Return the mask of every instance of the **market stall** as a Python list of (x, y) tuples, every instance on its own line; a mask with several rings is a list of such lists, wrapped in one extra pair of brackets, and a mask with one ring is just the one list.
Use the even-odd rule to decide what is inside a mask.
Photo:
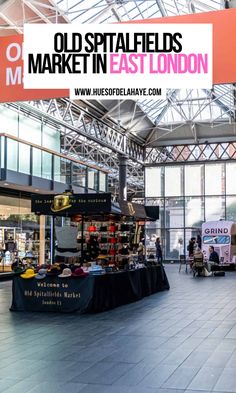
[(12, 311), (46, 311), (69, 312), (77, 311), (81, 313), (88, 312), (99, 312), (138, 300), (153, 293), (170, 288), (163, 266), (156, 264), (146, 264), (143, 251), (144, 246), (141, 240), (144, 235), (144, 225), (147, 218), (144, 206), (124, 202), (120, 204), (112, 202), (111, 194), (74, 194), (70, 192), (66, 192), (61, 195), (41, 195), (32, 197), (32, 211), (37, 214), (63, 217), (69, 219), (61, 225), (52, 227), (53, 248), (52, 252), (53, 258), (51, 266), (44, 266), (45, 270), (34, 267), (22, 274), (17, 273), (13, 280), (13, 290)]
[(169, 289), (169, 284), (163, 267), (159, 266), (151, 266), (129, 271), (123, 271), (101, 275), (89, 275), (86, 277), (76, 277), (60, 278), (56, 276), (48, 276), (41, 280), (38, 280), (33, 277), (26, 280), (16, 275), (13, 280), (13, 297), (11, 311), (61, 312), (70, 313), (68, 312), (91, 313), (100, 312), (133, 302), (157, 292)]

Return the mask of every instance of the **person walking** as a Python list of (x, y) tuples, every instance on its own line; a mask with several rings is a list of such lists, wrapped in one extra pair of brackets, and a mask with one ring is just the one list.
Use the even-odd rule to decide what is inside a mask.
[(155, 244), (156, 248), (156, 256), (158, 263), (162, 263), (161, 264), (163, 263), (163, 258), (162, 249), (160, 241), (160, 238), (158, 237), (157, 236)]

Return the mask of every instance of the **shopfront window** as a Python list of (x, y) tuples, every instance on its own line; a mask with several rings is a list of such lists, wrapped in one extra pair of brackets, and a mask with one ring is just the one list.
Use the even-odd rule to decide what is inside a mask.
[[(16, 258), (23, 260), (23, 258), (30, 257), (38, 260), (40, 255), (40, 227), (39, 223), (41, 218), (31, 213), (31, 200), (20, 196), (1, 195), (0, 198), (0, 273), (2, 272), (11, 271), (11, 265)], [(43, 242), (44, 248), (44, 254), (41, 259), (45, 261), (49, 260), (50, 238), (47, 241), (44, 234)], [(42, 234), (42, 227), (41, 229), (41, 236)]]

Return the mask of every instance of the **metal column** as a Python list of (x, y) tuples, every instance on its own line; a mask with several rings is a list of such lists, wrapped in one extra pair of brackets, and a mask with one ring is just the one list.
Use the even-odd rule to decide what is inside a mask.
[(119, 200), (127, 200), (127, 156), (119, 154), (118, 156), (119, 160)]

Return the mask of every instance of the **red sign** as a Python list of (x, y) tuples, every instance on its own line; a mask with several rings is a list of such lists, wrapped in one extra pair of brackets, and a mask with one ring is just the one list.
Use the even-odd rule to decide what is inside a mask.
[(0, 37), (0, 102), (30, 101), (31, 100), (47, 99), (61, 97), (69, 97), (69, 90), (56, 89), (56, 90), (39, 89), (39, 90), (24, 89), (23, 84), (23, 68), (22, 51), (23, 35), (16, 35), (14, 36)]

